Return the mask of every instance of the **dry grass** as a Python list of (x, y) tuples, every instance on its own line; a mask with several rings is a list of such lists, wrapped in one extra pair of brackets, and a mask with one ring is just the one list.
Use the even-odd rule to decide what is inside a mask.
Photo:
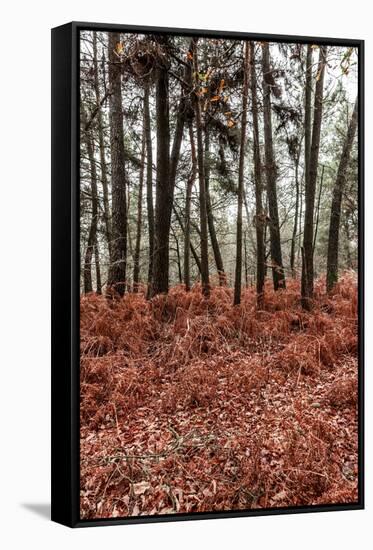
[(159, 296), (148, 302), (142, 293), (126, 295), (121, 301), (109, 303), (102, 297), (91, 295), (81, 298), (81, 514), (85, 518), (290, 506), (357, 501), (357, 302), (356, 281), (352, 274), (345, 274), (331, 297), (324, 295), (324, 280), (317, 282), (314, 310), (309, 314), (300, 308), (298, 283), (290, 280), (287, 291), (274, 293), (268, 283), (264, 311), (256, 311), (254, 289), (245, 289), (241, 306), (232, 308), (232, 289), (215, 287), (209, 300), (203, 298), (198, 286), (187, 294), (182, 287), (174, 287), (168, 296)]

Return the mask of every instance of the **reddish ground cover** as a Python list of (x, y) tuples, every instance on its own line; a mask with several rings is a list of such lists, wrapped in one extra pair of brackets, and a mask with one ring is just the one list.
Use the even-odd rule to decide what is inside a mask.
[(317, 281), (315, 307), (310, 314), (300, 308), (298, 282), (289, 281), (287, 290), (275, 294), (267, 283), (264, 311), (255, 310), (255, 289), (245, 289), (241, 306), (232, 308), (232, 289), (215, 287), (209, 300), (203, 298), (198, 287), (187, 293), (180, 287), (173, 288), (168, 295), (146, 301), (142, 293), (125, 295), (119, 302), (108, 302), (102, 296), (89, 295), (81, 299), (81, 517), (90, 518), (275, 507), (350, 502), (357, 501), (357, 290), (354, 275), (345, 274), (332, 296), (326, 297), (324, 280)]

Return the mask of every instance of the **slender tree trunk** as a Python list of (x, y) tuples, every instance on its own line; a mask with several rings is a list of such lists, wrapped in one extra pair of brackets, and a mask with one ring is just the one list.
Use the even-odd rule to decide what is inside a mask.
[(245, 163), (246, 141), (247, 111), (248, 98), (249, 80), (249, 42), (244, 42), (244, 60), (243, 65), (244, 77), (243, 90), (242, 109), (241, 132), (239, 164), (238, 183), (238, 194), (237, 217), (236, 240), (236, 258), (235, 275), (234, 298), (234, 305), (240, 304), (241, 300), (242, 272), (242, 217), (244, 186), (244, 173)]
[(346, 214), (343, 221), (343, 227), (345, 235), (346, 243), (347, 268), (349, 269), (353, 269), (354, 268), (352, 256), (351, 252), (350, 241), (351, 238), (349, 224), (349, 218), (347, 212)]
[(246, 231), (245, 229), (244, 236), (244, 258), (245, 276), (245, 288), (248, 288), (248, 263), (247, 244), (247, 236)]
[(182, 284), (183, 280), (182, 274), (181, 259), (180, 249), (179, 240), (175, 231), (173, 229), (172, 233), (174, 238), (176, 249), (176, 257), (177, 261), (178, 275), (179, 283)]
[[(190, 252), (191, 252), (197, 266), (199, 272), (201, 275), (202, 271), (201, 262), (197, 253), (191, 241), (190, 242)], [(186, 233), (186, 230), (182, 220), (175, 207), (173, 207), (173, 211), (185, 238)]]
[[(176, 178), (187, 108), (187, 95), (182, 88), (181, 97), (179, 104), (174, 137), (170, 156), (169, 102), (168, 87), (168, 71), (166, 67), (158, 66), (157, 71), (156, 98), (157, 114), (157, 184), (155, 226), (155, 240), (153, 274), (151, 295), (168, 292), (169, 280), (169, 239), (173, 199)], [(191, 81), (191, 65), (187, 62), (184, 72), (184, 81), (188, 83)]]
[[(109, 257), (109, 265), (111, 261), (112, 238), (110, 206), (109, 203), (108, 180), (105, 152), (105, 145), (103, 125), (103, 117), (101, 105), (101, 98), (98, 67), (97, 50), (97, 33), (93, 32), (93, 51), (94, 73), (94, 86), (96, 103), (98, 110), (97, 118), (98, 126), (98, 133), (100, 157), (101, 175), (101, 181), (103, 193), (103, 208), (104, 212), (105, 234), (107, 242)], [(103, 75), (103, 79), (105, 79), (105, 75)]]
[(112, 255), (108, 279), (108, 286), (121, 296), (124, 294), (126, 282), (127, 242), (127, 202), (126, 198), (127, 176), (125, 168), (125, 161), (121, 81), (121, 69), (116, 52), (117, 45), (120, 41), (120, 33), (110, 32), (108, 45), (109, 53), (109, 81), (111, 92), (109, 103), (110, 121), (110, 138), (112, 181)]
[(146, 147), (145, 121), (144, 119), (142, 139), (141, 162), (139, 178), (138, 200), (137, 205), (137, 225), (136, 238), (134, 260), (133, 283), (133, 291), (138, 292), (140, 269), (140, 253), (141, 243), (142, 221), (142, 208), (143, 190), (144, 170)]
[(206, 200), (207, 218), (210, 237), (212, 247), (219, 280), (219, 285), (221, 286), (226, 284), (226, 277), (224, 269), (223, 261), (217, 237), (216, 233), (213, 213), (209, 188), (210, 178), (210, 139), (208, 126), (206, 124), (205, 131), (205, 178)]
[(263, 91), (264, 129), (265, 145), (265, 155), (267, 182), (267, 191), (270, 221), (270, 238), (271, 250), (272, 270), (274, 289), (285, 288), (285, 276), (282, 259), (277, 197), (276, 181), (277, 179), (277, 169), (273, 147), (271, 108), (271, 74), (269, 48), (268, 42), (265, 42), (262, 47)]
[(150, 297), (153, 268), (154, 244), (154, 216), (153, 193), (153, 158), (152, 149), (151, 124), (149, 98), (150, 92), (150, 84), (146, 82), (144, 90), (144, 128), (146, 144), (146, 189), (147, 211), (148, 228), (149, 248), (148, 280), (148, 297)]
[(318, 197), (316, 209), (315, 229), (314, 233), (313, 244), (313, 254), (315, 253), (315, 249), (317, 240), (318, 228), (319, 224), (320, 210), (321, 199), (323, 186), (324, 174), (324, 165), (322, 165), (321, 177), (319, 187)]
[(298, 153), (295, 160), (295, 177), (296, 199), (295, 207), (294, 222), (292, 236), (291, 244), (290, 261), (290, 265), (293, 278), (296, 278), (295, 259), (295, 252), (297, 237), (298, 226), (299, 210), (300, 193), (299, 176), (299, 166), (300, 156)]
[(184, 233), (184, 282), (186, 291), (189, 291), (191, 286), (190, 277), (190, 231), (191, 227), (190, 220), (191, 206), (192, 190), (196, 179), (197, 169), (197, 163), (192, 121), (189, 124), (189, 135), (191, 150), (191, 154), (192, 168), (190, 177), (188, 179), (187, 184), (185, 204), (184, 223), (185, 230)]
[[(313, 78), (312, 69), (312, 45), (308, 43), (306, 53), (305, 91), (304, 122), (304, 129), (305, 133), (304, 140), (304, 186), (306, 190), (309, 185), (309, 174), (310, 156), (312, 132), (311, 124), (312, 124), (312, 82)], [(306, 274), (305, 269), (304, 254), (303, 245), (300, 240), (300, 250), (302, 254), (302, 273), (301, 277), (302, 285), (302, 296), (304, 291), (303, 287), (305, 283)], [(300, 225), (300, 234), (301, 236), (302, 223), (303, 195), (301, 194)]]
[(102, 294), (102, 284), (101, 275), (100, 260), (99, 249), (97, 239), (97, 234), (96, 236), (96, 240), (94, 248), (95, 256), (96, 277), (96, 293), (98, 294)]
[[(91, 198), (91, 206), (92, 210), (90, 226), (88, 235), (87, 244), (84, 260), (83, 276), (84, 282), (84, 292), (88, 293), (93, 291), (92, 278), (92, 263), (93, 255), (97, 246), (98, 207), (97, 186), (97, 174), (94, 150), (94, 141), (90, 130), (84, 132), (84, 139), (86, 146), (90, 168)], [(84, 110), (82, 113), (83, 125), (84, 126), (86, 119)]]
[(306, 170), (305, 189), (305, 208), (304, 229), (302, 259), (303, 257), (302, 270), (302, 306), (306, 309), (310, 309), (313, 297), (314, 277), (313, 252), (314, 222), (313, 224), (317, 174), (322, 118), (324, 77), (326, 61), (326, 47), (320, 46), (318, 68), (316, 79), (314, 106), (314, 114), (311, 147), (309, 161), (309, 171)]
[(313, 78), (312, 71), (312, 44), (307, 44), (306, 63), (305, 93), (305, 104), (304, 127), (305, 134), (304, 141), (305, 170), (304, 172), (305, 176), (306, 188), (309, 180), (310, 152), (311, 150), (311, 126), (312, 104), (312, 82)]
[(356, 133), (358, 116), (358, 101), (356, 100), (354, 108), (349, 125), (338, 169), (337, 176), (333, 191), (329, 231), (327, 266), (327, 291), (330, 292), (338, 280), (338, 261), (339, 235), (341, 211), (342, 199), (346, 178), (346, 174), (351, 154), (354, 138)]
[(199, 187), (200, 216), (201, 236), (201, 263), (202, 291), (204, 295), (208, 297), (210, 293), (209, 273), (208, 250), (207, 218), (206, 201), (205, 176), (204, 158), (202, 117), (200, 99), (200, 85), (198, 79), (199, 70), (198, 65), (197, 42), (198, 39), (194, 39), (192, 44), (193, 50), (194, 73), (196, 76), (194, 95), (194, 99), (197, 139), (197, 151), (198, 165)]
[(172, 192), (170, 186), (170, 150), (169, 103), (169, 80), (167, 67), (159, 65), (156, 70), (157, 71), (156, 84), (156, 100), (157, 154), (156, 189), (155, 226), (154, 257), (151, 296), (162, 293), (167, 293), (169, 286), (169, 241), (172, 201)]
[(262, 195), (263, 191), (262, 178), (262, 171), (260, 154), (259, 133), (258, 111), (257, 90), (257, 82), (255, 66), (255, 42), (250, 42), (250, 78), (252, 106), (253, 128), (253, 144), (255, 191), (255, 204), (256, 212), (255, 219), (257, 255), (256, 274), (257, 306), (262, 310), (264, 299), (265, 265), (265, 251), (264, 230), (266, 223), (266, 214), (263, 208), (263, 202)]
[(300, 187), (299, 196), (299, 219), (298, 244), (297, 261), (298, 267), (300, 264), (300, 257), (302, 246), (302, 234), (303, 228), (302, 230), (303, 208), (303, 184), (304, 174), (303, 172), (303, 176), (300, 180), (299, 187)]

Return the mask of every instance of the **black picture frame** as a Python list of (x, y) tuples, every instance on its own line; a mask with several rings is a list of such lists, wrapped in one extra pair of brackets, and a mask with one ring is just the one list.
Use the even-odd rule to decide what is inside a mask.
[[(70, 527), (74, 527), (219, 518), (344, 510), (364, 509), (364, 40), (219, 31), (76, 22), (72, 22), (52, 29), (52, 235), (52, 433), (51, 478), (52, 520)], [(340, 504), (232, 511), (210, 512), (86, 520), (81, 520), (79, 514), (79, 173), (79, 33), (83, 30), (112, 31), (226, 38), (231, 39), (306, 43), (356, 47), (359, 53), (358, 92), (359, 114), (358, 139), (359, 180), (358, 184), (359, 238), (358, 248), (359, 322), (359, 344), (358, 348), (359, 382), (358, 388), (359, 442), (358, 503)]]

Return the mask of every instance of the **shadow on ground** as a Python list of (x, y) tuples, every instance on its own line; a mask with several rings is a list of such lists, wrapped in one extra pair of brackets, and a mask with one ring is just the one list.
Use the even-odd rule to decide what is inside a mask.
[(28, 510), (32, 512), (40, 517), (50, 520), (51, 514), (51, 507), (50, 503), (22, 503), (21, 505), (23, 508)]

